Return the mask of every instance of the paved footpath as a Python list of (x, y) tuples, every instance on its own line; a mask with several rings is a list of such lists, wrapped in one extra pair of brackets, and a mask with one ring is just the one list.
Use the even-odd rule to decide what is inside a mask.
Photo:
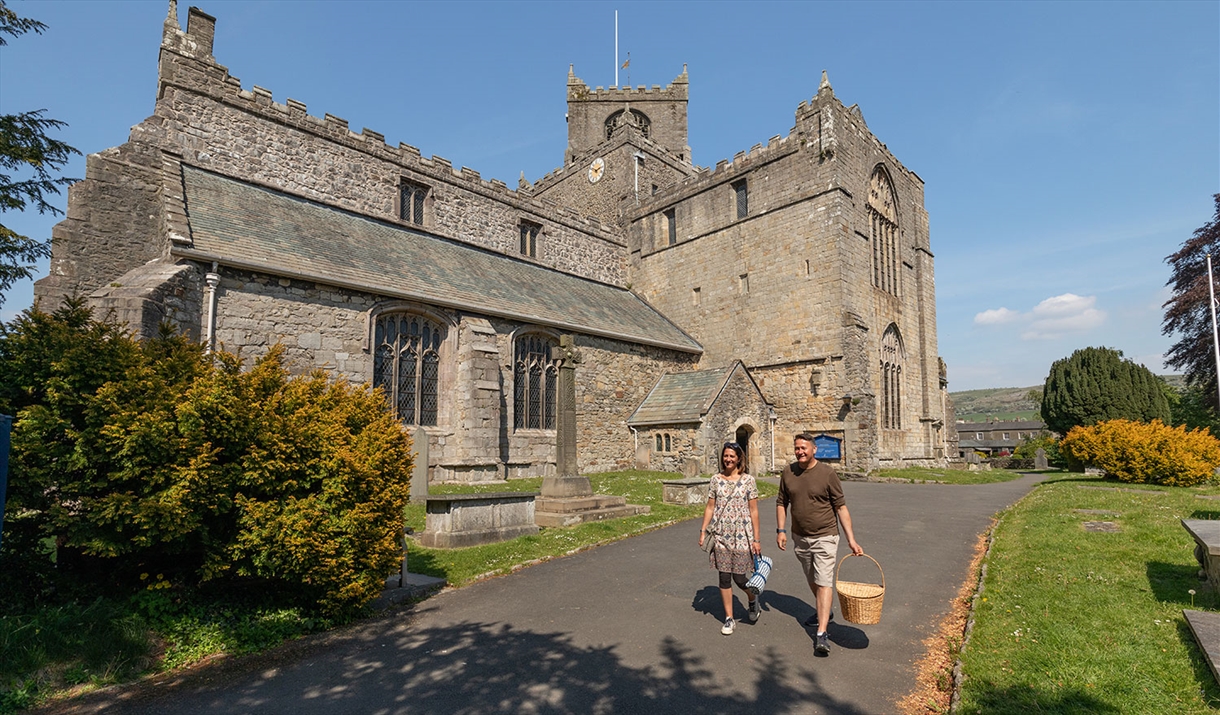
[[(54, 711), (85, 713), (471, 713), (894, 713), (894, 702), (911, 690), (923, 640), (948, 611), (950, 601), (965, 578), (976, 537), (988, 528), (990, 517), (1028, 492), (1041, 477), (1027, 476), (1013, 482), (985, 485), (943, 485), (846, 482), (845, 490), (860, 544), (885, 568), (886, 590), (881, 622), (868, 627), (848, 624), (836, 613), (830, 631), (832, 650), (829, 658), (814, 658), (811, 630), (802, 625), (813, 613), (812, 598), (791, 550), (780, 554), (774, 542), (774, 500), (760, 501), (765, 552), (777, 562), (763, 599), (764, 613), (757, 624), (740, 622), (734, 636), (720, 635), (721, 611), (714, 573), (697, 545), (699, 521), (690, 521), (438, 595), (414, 607), (256, 657), (242, 659), (177, 680), (98, 693)], [(868, 559), (853, 558), (842, 567), (845, 580), (872, 580), (878, 571)], [(738, 595), (738, 618), (744, 614), (744, 599)]]

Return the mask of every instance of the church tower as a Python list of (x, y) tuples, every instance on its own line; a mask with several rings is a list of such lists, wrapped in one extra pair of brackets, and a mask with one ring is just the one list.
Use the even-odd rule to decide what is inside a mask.
[(681, 160), (689, 163), (691, 158), (687, 135), (688, 76), (685, 64), (682, 73), (664, 88), (653, 86), (597, 88), (592, 90), (569, 69), (567, 85), (568, 125), (568, 145), (565, 155), (565, 164), (608, 139), (616, 128), (625, 124), (637, 127), (644, 136), (671, 152)]

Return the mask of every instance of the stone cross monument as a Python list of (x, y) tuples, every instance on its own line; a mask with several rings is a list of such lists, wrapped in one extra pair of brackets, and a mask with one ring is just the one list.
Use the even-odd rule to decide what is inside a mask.
[(545, 497), (565, 497), (588, 496), (593, 494), (589, 479), (578, 474), (575, 383), (575, 371), (582, 357), (575, 345), (573, 335), (563, 335), (560, 339), (559, 354), (560, 352), (558, 383), (556, 436), (557, 434), (556, 476), (544, 478), (540, 493)]

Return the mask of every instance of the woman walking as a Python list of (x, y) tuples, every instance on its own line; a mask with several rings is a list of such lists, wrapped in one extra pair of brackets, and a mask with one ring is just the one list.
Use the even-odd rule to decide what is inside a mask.
[(740, 445), (731, 442), (724, 445), (720, 458), (721, 471), (711, 478), (708, 501), (704, 512), (699, 541), (701, 547), (705, 546), (705, 539), (715, 539), (710, 554), (710, 563), (719, 573), (719, 587), (723, 603), (725, 618), (721, 632), (729, 636), (734, 630), (732, 582), (748, 594), (747, 620), (754, 623), (761, 615), (761, 607), (756, 596), (746, 589), (747, 577), (753, 570), (753, 557), (761, 553), (759, 520), (757, 502), (759, 494), (754, 477), (741, 471), (745, 455)]

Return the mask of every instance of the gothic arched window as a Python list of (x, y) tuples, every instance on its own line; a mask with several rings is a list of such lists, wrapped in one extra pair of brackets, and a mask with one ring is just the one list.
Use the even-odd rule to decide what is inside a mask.
[(882, 428), (897, 429), (902, 428), (902, 402), (901, 391), (903, 368), (905, 360), (901, 337), (896, 326), (891, 324), (882, 335), (880, 364), (881, 372), (881, 399), (879, 407)]
[(555, 357), (557, 343), (552, 339), (539, 335), (527, 335), (516, 338), (514, 349), (514, 429), (545, 429), (552, 430), (556, 428), (556, 411), (558, 366)]
[(439, 398), (439, 351), (445, 332), (440, 325), (424, 317), (402, 313), (388, 313), (377, 317), (374, 339), (374, 385), (383, 389), (396, 416), (405, 424), (437, 425)]
[(895, 196), (890, 179), (884, 168), (878, 167), (874, 172), (870, 181), (867, 204), (872, 251), (873, 285), (878, 288), (895, 296), (899, 295), (899, 273), (900, 257), (898, 241), (898, 215)]
[(610, 115), (605, 122), (605, 136), (608, 140), (618, 126), (630, 123), (637, 127), (645, 138), (651, 138), (650, 119), (641, 111), (634, 109), (620, 110)]

